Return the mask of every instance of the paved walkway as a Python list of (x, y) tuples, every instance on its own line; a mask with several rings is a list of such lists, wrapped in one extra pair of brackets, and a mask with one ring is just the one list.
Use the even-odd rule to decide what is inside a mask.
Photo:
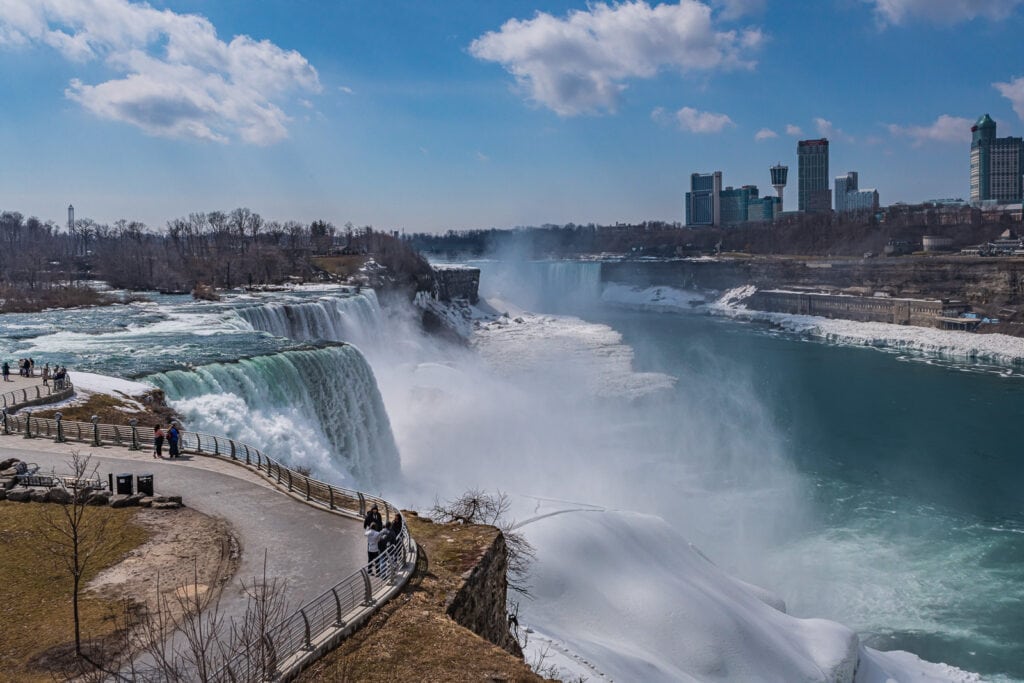
[(73, 449), (91, 456), (103, 479), (109, 473), (153, 474), (156, 493), (164, 495), (181, 495), (186, 505), (203, 513), (228, 520), (242, 546), (241, 563), (235, 579), (224, 591), (221, 601), (221, 613), (231, 615), (244, 613), (245, 597), (240, 588), (240, 581), (262, 576), (265, 548), (267, 552), (268, 576), (287, 580), (289, 602), (295, 608), (319, 595), (340, 579), (359, 570), (366, 561), (366, 542), (359, 521), (311, 507), (277, 490), (256, 474), (231, 463), (195, 455), (172, 461), (154, 460), (148, 452), (135, 452), (113, 446), (93, 447), (83, 444), (58, 444), (46, 438), (25, 439), (21, 435), (0, 435), (0, 459), (14, 457), (39, 464), (41, 472), (69, 473), (68, 456)]

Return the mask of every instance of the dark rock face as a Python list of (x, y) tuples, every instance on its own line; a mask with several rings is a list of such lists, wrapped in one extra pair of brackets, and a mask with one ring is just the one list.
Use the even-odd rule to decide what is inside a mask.
[(435, 297), (442, 301), (451, 301), (455, 299), (465, 299), (475, 305), (478, 300), (478, 294), (480, 274), (480, 269), (466, 266), (445, 266), (434, 268), (435, 290)]
[(518, 657), (522, 657), (522, 651), (518, 643), (509, 631), (506, 603), (507, 581), (507, 548), (503, 534), (499, 533), (492, 544), (464, 576), (464, 582), (459, 590), (449, 601), (446, 612), (456, 622)]

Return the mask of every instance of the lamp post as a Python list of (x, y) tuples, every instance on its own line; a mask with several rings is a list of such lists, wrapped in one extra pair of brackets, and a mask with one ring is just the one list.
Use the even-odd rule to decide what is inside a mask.
[(93, 441), (92, 446), (97, 447), (101, 446), (100, 436), (98, 422), (99, 424), (99, 416), (94, 415), (90, 418), (93, 425)]
[(63, 434), (62, 417), (63, 417), (61, 412), (55, 412), (54, 418), (56, 421), (56, 432), (55, 443), (62, 443), (66, 441)]

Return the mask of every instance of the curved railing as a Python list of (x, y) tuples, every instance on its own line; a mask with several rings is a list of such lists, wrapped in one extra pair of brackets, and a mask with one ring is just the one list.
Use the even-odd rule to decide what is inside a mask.
[[(417, 547), (404, 524), (398, 541), (373, 562), (335, 584), (227, 659), (214, 681), (287, 681), (353, 631), (381, 605), (404, 586), (416, 565)], [(290, 494), (311, 505), (359, 519), (364, 517), (369, 507), (377, 505), (388, 523), (399, 510), (384, 499), (317, 480), (286, 466), (250, 445), (225, 437), (192, 432), (181, 432), (181, 451), (229, 461), (256, 472)], [(35, 417), (28, 413), (8, 414), (5, 408), (2, 413), (3, 434), (23, 434), (25, 438), (50, 438), (57, 442), (83, 442), (93, 446), (116, 445), (135, 450), (153, 447), (155, 429), (132, 424), (128, 426)]]
[(71, 380), (66, 378), (58, 389), (54, 381), (47, 385), (34, 385), (17, 389), (0, 394), (1, 408), (14, 410), (25, 406), (44, 403), (63, 399), (75, 393)]

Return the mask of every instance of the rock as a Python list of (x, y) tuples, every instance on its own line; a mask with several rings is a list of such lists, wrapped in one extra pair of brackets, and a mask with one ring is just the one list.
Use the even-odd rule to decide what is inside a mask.
[(6, 499), (7, 495), (7, 490), (4, 488), (0, 488), (0, 501), (2, 501)]
[(154, 504), (157, 503), (165, 503), (169, 502), (176, 503), (179, 505), (183, 505), (182, 496), (171, 496), (157, 495), (152, 498)]
[(101, 506), (108, 505), (112, 494), (108, 491), (95, 491), (86, 498), (85, 503), (86, 505)]
[(13, 467), (7, 467), (0, 471), (0, 476), (5, 477), (12, 477), (18, 474), (17, 468), (12, 466)]
[(7, 491), (6, 498), (7, 500), (15, 502), (29, 502), (31, 499), (31, 490), (26, 488), (19, 487)]
[(142, 507), (148, 508), (152, 506), (155, 498), (148, 496), (143, 496), (139, 501), (139, 506)]
[(72, 496), (66, 489), (58, 487), (53, 487), (47, 493), (47, 502), (63, 504), (67, 504), (71, 502)]
[(9, 458), (4, 460), (0, 461), (0, 471), (2, 471), (10, 468), (20, 461), (18, 458)]
[(17, 485), (17, 479), (13, 477), (0, 477), (0, 489), (10, 489)]
[(140, 498), (135, 495), (118, 495), (111, 498), (110, 502), (111, 508), (121, 508), (133, 506), (138, 506)]
[(30, 498), (32, 502), (43, 503), (48, 502), (47, 498), (49, 491), (48, 489), (34, 488), (30, 490)]
[(181, 503), (170, 501), (164, 502), (152, 502), (152, 509), (160, 510), (164, 510), (177, 509), (181, 507)]

